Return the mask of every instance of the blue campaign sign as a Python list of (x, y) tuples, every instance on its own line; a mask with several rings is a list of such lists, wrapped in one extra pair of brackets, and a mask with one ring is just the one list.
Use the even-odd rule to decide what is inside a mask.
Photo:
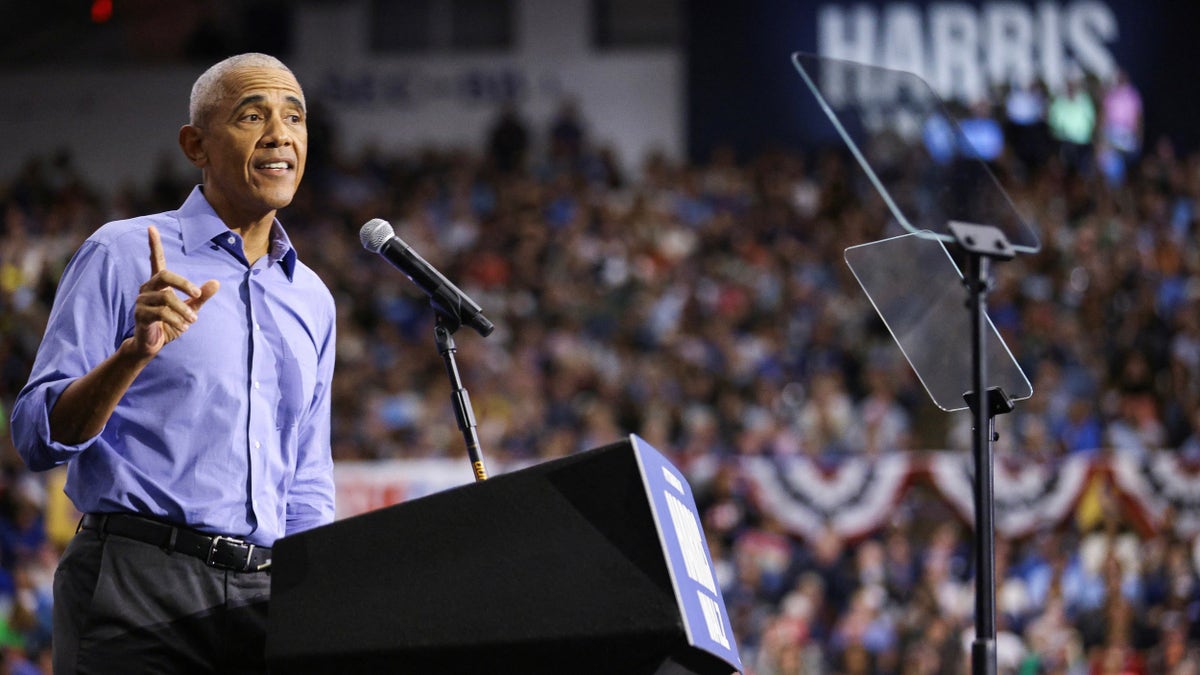
[(728, 615), (716, 577), (710, 553), (704, 539), (691, 487), (679, 471), (658, 451), (638, 435), (631, 435), (630, 439), (647, 492), (660, 540), (667, 555), (668, 566), (678, 605), (681, 609), (689, 644), (720, 658), (740, 672), (742, 666)]
[[(716, 148), (732, 147), (748, 158), (769, 150), (841, 146), (835, 131), (791, 67), (790, 54), (800, 52), (914, 73), (925, 79), (950, 106), (1003, 105), (1005, 89), (1017, 83), (1040, 82), (1051, 92), (1062, 91), (1068, 80), (1082, 78), (1102, 91), (1119, 70), (1125, 72), (1145, 102), (1144, 144), (1151, 146), (1161, 136), (1190, 151), (1200, 146), (1200, 126), (1194, 123), (1200, 108), (1200, 89), (1188, 84), (1200, 51), (1195, 29), (1200, 21), (1200, 3), (1171, 0), (974, 0), (968, 3), (939, 0), (831, 0), (781, 2), (777, 0), (691, 0), (687, 14), (688, 143), (690, 156), (704, 164)], [(865, 96), (889, 110), (879, 90), (864, 90)]]

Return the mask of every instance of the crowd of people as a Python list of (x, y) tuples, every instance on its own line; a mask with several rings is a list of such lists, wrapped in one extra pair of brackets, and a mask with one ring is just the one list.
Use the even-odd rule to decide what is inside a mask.
[[(973, 614), (970, 528), (916, 492), (885, 529), (858, 540), (800, 540), (755, 508), (735, 470), (721, 460), (752, 454), (807, 454), (831, 463), (849, 455), (970, 447), (964, 419), (935, 409), (843, 262), (843, 249), (891, 233), (886, 207), (840, 148), (765, 152), (747, 159), (725, 148), (695, 164), (652, 155), (633, 173), (589, 137), (585, 122), (569, 108), (542, 134), (508, 110), (481, 148), (348, 156), (313, 112), (308, 179), (283, 217), (294, 246), (334, 293), (337, 307), (338, 350), (333, 403), (333, 452), (337, 462), (462, 456), (448, 380), (433, 340), (433, 313), (416, 287), (358, 245), (357, 229), (371, 218), (386, 217), (402, 237), (479, 303), (498, 327), (487, 339), (463, 331), (456, 353), (487, 457), (502, 461), (541, 461), (606, 444), (635, 432), (685, 467), (717, 466), (696, 478), (698, 501), (747, 673), (964, 673)], [(1047, 107), (1030, 124), (1047, 126), (1032, 146), (1012, 142), (1030, 135), (1002, 110), (992, 112), (1011, 140), (991, 168), (1043, 240), (1041, 251), (1000, 267), (988, 302), (993, 320), (1034, 385), (1035, 395), (1002, 420), (1000, 451), (1049, 460), (1116, 447), (1146, 451), (1168, 448), (1200, 461), (1200, 251), (1186, 243), (1196, 237), (1200, 155), (1177, 154), (1169, 141), (1124, 147), (1121, 173), (1103, 170), (1055, 137)], [(1200, 598), (1193, 539), (1168, 530), (1147, 538), (1131, 531), (1111, 503), (1102, 521), (997, 544), (1000, 666), (1005, 673), (1200, 673)], [(151, 183), (102, 195), (64, 153), (31, 159), (23, 171), (0, 182), (0, 420), (26, 380), (64, 264), (83, 239), (103, 222), (177, 208), (196, 181), (164, 167)], [(50, 522), (62, 508), (59, 477), (26, 471), (4, 430), (0, 456), (0, 644), (11, 672), (36, 672), (49, 640), (49, 577), (66, 534)], [(1101, 109), (1096, 126), (1082, 144), (1106, 152)]]

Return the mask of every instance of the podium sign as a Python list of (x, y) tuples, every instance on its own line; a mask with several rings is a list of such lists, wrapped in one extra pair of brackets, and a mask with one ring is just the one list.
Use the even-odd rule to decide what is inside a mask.
[(627, 440), (455, 488), (280, 539), (274, 548), (267, 657), (272, 673), (497, 673), (597, 675), (729, 675), (742, 667), (690, 488), (680, 472), (644, 440), (632, 435)]
[(741, 665), (728, 616), (714, 572), (713, 562), (704, 537), (691, 487), (677, 469), (661, 453), (635, 434), (630, 439), (639, 465), (668, 565), (678, 604), (681, 609), (689, 644), (719, 657), (740, 670)]

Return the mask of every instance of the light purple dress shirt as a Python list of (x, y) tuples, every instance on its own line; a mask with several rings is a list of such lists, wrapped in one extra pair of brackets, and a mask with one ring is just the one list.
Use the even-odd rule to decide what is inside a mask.
[[(313, 271), (299, 260), (278, 220), (273, 226), (269, 254), (248, 265), (240, 237), (228, 229), (196, 187), (179, 210), (109, 223), (100, 228), (80, 247), (63, 274), (46, 331), (28, 381), (13, 406), (11, 430), (19, 452), (31, 469), (43, 470), (68, 462), (66, 493), (82, 512), (129, 512), (162, 518), (214, 534), (242, 537), (258, 545), (270, 546), (279, 537), (332, 521), (334, 513), (330, 427), (330, 390), (334, 366), (335, 308), (331, 294)], [(48, 414), (66, 386), (109, 357), (134, 330), (134, 307), (139, 288), (150, 276), (147, 226), (159, 228), (168, 269), (199, 285), (216, 278), (221, 288), (198, 312), (198, 320), (179, 338), (165, 346), (135, 380), (100, 434), (74, 446), (51, 441)]]

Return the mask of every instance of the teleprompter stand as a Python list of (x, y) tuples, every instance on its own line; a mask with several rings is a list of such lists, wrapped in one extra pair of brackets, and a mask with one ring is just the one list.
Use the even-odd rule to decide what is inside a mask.
[[(1032, 387), (987, 316), (986, 299), (992, 285), (991, 264), (1041, 249), (1036, 233), (1025, 223), (942, 102), (925, 81), (911, 73), (797, 53), (791, 58), (802, 79), (885, 205), (893, 221), (906, 234), (846, 248), (845, 260), (936, 405), (947, 412), (970, 408), (973, 417), (975, 613), (975, 637), (970, 654), (973, 675), (996, 674), (993, 446), (995, 416), (1013, 411), (1014, 401), (1032, 396)], [(962, 286), (966, 286), (969, 323), (961, 320)], [(965, 273), (960, 272), (946, 247), (954, 248), (964, 262)]]
[[(973, 544), (976, 575), (975, 598), (975, 635), (971, 651), (972, 674), (991, 675), (997, 672), (995, 605), (994, 498), (994, 466), (995, 416), (1013, 411), (1014, 404), (1001, 387), (988, 387), (988, 362), (985, 345), (990, 326), (987, 319), (986, 300), (992, 284), (989, 268), (992, 260), (1008, 260), (1014, 257), (1012, 247), (998, 228), (957, 222), (948, 224), (967, 260), (967, 273), (963, 282), (968, 290), (968, 306), (972, 336), (972, 389), (963, 395), (973, 414), (972, 450), (975, 471), (973, 484), (975, 535)], [(986, 391), (986, 402), (981, 406), (977, 392)]]

